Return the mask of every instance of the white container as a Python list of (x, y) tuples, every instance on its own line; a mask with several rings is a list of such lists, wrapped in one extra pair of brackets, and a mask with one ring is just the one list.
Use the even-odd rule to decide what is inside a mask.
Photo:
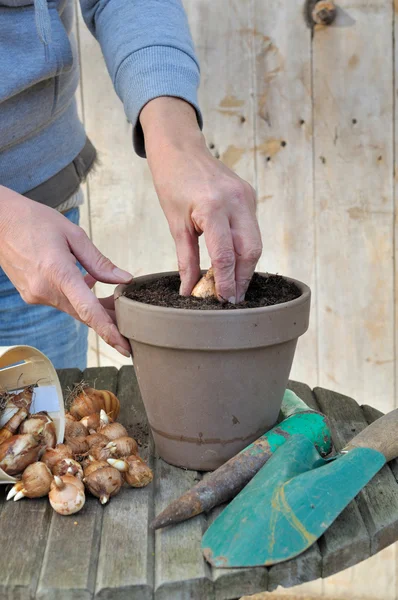
[[(26, 346), (12, 346), (0, 354), (0, 391), (16, 392), (30, 385), (37, 385), (34, 390), (30, 413), (36, 413), (45, 410), (53, 420), (55, 425), (57, 436), (57, 443), (62, 443), (64, 438), (65, 423), (64, 412), (64, 402), (60, 383), (55, 369), (51, 361), (42, 353), (34, 347)], [(6, 408), (0, 418), (0, 428), (19, 410), (14, 407)], [(17, 480), (0, 469), (0, 484), (9, 484)]]

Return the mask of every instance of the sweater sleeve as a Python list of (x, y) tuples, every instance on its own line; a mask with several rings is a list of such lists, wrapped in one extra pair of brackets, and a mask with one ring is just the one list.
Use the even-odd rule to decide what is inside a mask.
[(123, 103), (127, 117), (133, 126), (133, 141), (135, 150), (140, 156), (145, 157), (145, 146), (143, 133), (139, 120), (140, 112), (147, 102), (159, 96), (171, 96), (183, 99), (192, 105), (196, 110), (199, 126), (202, 127), (202, 118), (197, 99), (197, 91), (199, 84), (199, 69), (185, 12), (180, 0), (80, 0), (83, 17), (89, 29), (100, 44), (108, 70), (117, 93)]

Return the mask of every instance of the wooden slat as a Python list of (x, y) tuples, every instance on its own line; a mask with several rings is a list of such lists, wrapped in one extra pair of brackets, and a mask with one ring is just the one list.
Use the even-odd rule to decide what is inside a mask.
[(64, 399), (66, 401), (69, 393), (73, 388), (74, 384), (81, 381), (83, 376), (82, 372), (77, 368), (75, 369), (61, 369), (57, 371), (58, 376), (60, 383)]
[[(102, 600), (129, 600), (133, 598), (139, 600), (151, 600), (153, 596), (153, 568), (154, 564), (153, 551), (153, 532), (149, 532), (149, 521), (153, 516), (153, 483), (142, 489), (125, 488), (112, 500), (104, 513), (100, 541), (100, 549), (96, 587), (96, 597)], [(133, 367), (124, 366), (119, 372), (117, 395), (121, 404), (121, 411), (118, 421), (124, 424), (128, 431), (140, 444), (140, 455), (153, 466), (153, 449), (146, 416), (139, 391), (137, 381)]]
[[(398, 539), (398, 505), (397, 484), (390, 469), (387, 464), (382, 470), (377, 473), (374, 477), (357, 496), (355, 501), (361, 513), (370, 536), (370, 553), (374, 554)], [(330, 418), (336, 448), (340, 450), (346, 443), (367, 426), (367, 422), (364, 415), (359, 406), (353, 399), (318, 387), (314, 392), (321, 407)]]
[[(332, 525), (319, 540), (319, 544), (323, 558), (322, 576), (326, 578), (369, 557), (370, 553), (370, 537), (356, 502), (352, 501), (337, 518)], [(357, 428), (357, 422), (353, 423), (349, 420), (355, 415), (347, 416), (347, 410), (341, 422), (336, 423), (333, 412), (330, 408), (330, 403), (322, 402), (324, 395), (318, 395), (320, 390), (316, 389), (315, 393), (322, 411), (328, 416), (332, 434), (333, 443), (338, 451), (345, 444), (344, 440), (353, 436), (352, 429)], [(339, 438), (339, 427), (344, 428), (343, 438)]]
[[(34, 595), (40, 573), (40, 568), (46, 545), (46, 538), (51, 515), (51, 508), (46, 498), (34, 500), (21, 500), (17, 502), (7, 501), (0, 514), (1, 549), (0, 556), (0, 598), (6, 600), (30, 600)], [(1, 488), (0, 493), (4, 500), (5, 490)]]
[[(315, 290), (314, 222), (313, 215), (312, 101), (311, 94), (311, 33), (303, 19), (303, 2), (295, 2), (254, 0), (252, 34), (255, 88), (255, 143), (254, 148), (257, 170), (258, 216), (263, 236), (264, 250), (258, 269), (284, 274), (301, 280)], [(310, 329), (299, 341), (291, 376), (313, 386), (318, 384), (317, 361), (317, 341), (316, 294), (313, 294)], [(243, 80), (240, 73), (239, 84)]]
[(315, 203), (318, 308), (319, 362), (320, 385), (336, 389), (386, 412), (394, 407), (394, 379), (393, 234), (393, 76), (392, 3), (384, 0), (339, 0), (336, 20), (332, 27), (315, 27), (313, 45)]
[[(211, 575), (214, 585), (215, 600), (232, 600), (235, 598), (239, 598), (243, 595), (255, 594), (267, 590), (268, 582), (268, 569), (265, 567), (251, 568), (223, 569), (211, 568)], [(210, 526), (213, 521), (221, 514), (226, 505), (222, 505), (212, 510), (207, 519), (207, 526)]]
[[(368, 556), (370, 551), (370, 544), (369, 535), (360, 514), (356, 502), (351, 502), (320, 540), (320, 546), (323, 557), (323, 581), (324, 595), (328, 597), (351, 597), (353, 593), (362, 596), (386, 598), (391, 599), (396, 598), (392, 593), (392, 579), (394, 575), (394, 570), (392, 554), (392, 546), (359, 564), (356, 564)], [(336, 443), (339, 448), (356, 433), (350, 430), (359, 427), (355, 416), (349, 415), (343, 410), (347, 405), (343, 399), (343, 408), (338, 409), (342, 419), (337, 424), (333, 419), (333, 430), (344, 428), (344, 437)], [(355, 420), (352, 428), (350, 424), (351, 419)]]
[[(37, 593), (37, 597), (41, 600), (51, 600), (56, 597), (61, 600), (88, 600), (92, 598), (94, 592), (102, 519), (106, 508), (102, 507), (97, 499), (92, 497), (87, 492), (86, 499), (86, 504), (80, 512), (70, 517), (64, 517), (53, 512), (44, 560)], [(117, 388), (117, 369), (113, 367), (100, 369), (96, 368), (91, 368), (84, 371), (81, 377), (91, 386), (116, 392)], [(67, 556), (67, 569), (64, 565)]]
[[(368, 558), (370, 553), (370, 540), (368, 532), (356, 502), (351, 502), (319, 540), (319, 545), (322, 555), (322, 576), (327, 577), (355, 564), (361, 560)], [(329, 419), (329, 425), (331, 429), (333, 442), (336, 449), (340, 449), (345, 444), (338, 436), (337, 428), (344, 428), (344, 439), (353, 435), (352, 429), (357, 427), (357, 423), (353, 425), (347, 415), (338, 426), (329, 411), (329, 404), (319, 403), (320, 408)], [(319, 400), (317, 392), (315, 397)]]
[[(328, 529), (320, 539), (318, 543), (322, 556), (322, 576), (327, 577), (335, 573), (344, 568), (348, 567), (369, 556), (369, 547), (370, 545), (368, 533), (358, 508), (353, 501)], [(323, 412), (329, 419), (329, 414), (325, 411), (324, 407), (318, 404), (314, 394), (311, 395), (314, 397), (314, 407)], [(300, 387), (293, 390), (309, 404), (310, 398), (307, 401), (300, 392)], [(328, 423), (331, 429), (333, 442), (335, 442), (334, 437), (334, 423)], [(299, 386), (303, 386), (303, 384), (295, 384)]]
[[(0, 525), (2, 549), (0, 556), (0, 598), (13, 600), (30, 598), (34, 595), (40, 574), (41, 563), (46, 546), (46, 539), (52, 512), (47, 499), (31, 500), (22, 500), (18, 502), (6, 502), (5, 498), (9, 487), (1, 486), (0, 491)], [(81, 377), (81, 372), (77, 369), (66, 369), (58, 371), (58, 374), (62, 390), (65, 398), (68, 388), (72, 386), (74, 382)]]
[[(213, 586), (210, 577), (210, 570), (201, 553), (201, 542), (202, 534), (205, 524), (204, 515), (195, 518), (175, 526), (155, 531), (155, 600), (184, 600), (190, 598), (194, 598), (198, 600), (214, 600)], [(186, 471), (169, 465), (159, 458), (156, 462), (155, 515), (160, 513), (168, 504), (194, 485), (197, 479), (197, 473), (193, 471)]]
[[(319, 540), (318, 544), (322, 555), (322, 575), (325, 577), (337, 572), (342, 568), (348, 567), (356, 563), (359, 556), (366, 558), (369, 554), (369, 537), (366, 528), (360, 515), (359, 510), (355, 504), (351, 503)], [(318, 404), (314, 395), (308, 386), (299, 382), (289, 381), (289, 388), (296, 392), (311, 408), (318, 410), (322, 410)]]
[[(362, 405), (361, 408), (364, 414), (366, 420), (369, 424), (381, 417), (384, 413), (368, 405)], [(393, 473), (398, 483), (398, 459), (394, 459), (388, 463), (390, 468)]]
[[(398, 567), (398, 541), (392, 546), (390, 546), (374, 557), (372, 557), (375, 561), (384, 559), (384, 562), (392, 564), (394, 559)], [(392, 580), (390, 585), (386, 590), (382, 590), (383, 596), (387, 600), (390, 594), (392, 600), (396, 600), (398, 596), (398, 568), (392, 568), (390, 572), (391, 574), (391, 579), (395, 578), (395, 585), (397, 592), (394, 596), (394, 584)], [(361, 408), (365, 416), (366, 421), (370, 424), (383, 415), (382, 412), (368, 405), (362, 405)], [(389, 466), (398, 484), (398, 459), (394, 459), (388, 463)], [(377, 568), (377, 562), (375, 565), (375, 573)], [(370, 566), (369, 568), (367, 572), (370, 572)]]
[(351, 502), (319, 540), (319, 545), (322, 556), (322, 577), (326, 578), (369, 557), (370, 547), (369, 535), (358, 508), (354, 502)]
[(268, 581), (268, 589), (271, 593), (280, 585), (287, 588), (315, 580), (321, 578), (322, 574), (322, 556), (318, 548), (318, 544), (314, 544), (304, 553), (299, 557), (290, 561), (274, 565), (269, 568)]
[(316, 399), (310, 387), (306, 384), (293, 380), (289, 380), (287, 387), (298, 395), (300, 399), (302, 399), (312, 410), (320, 411), (320, 408), (316, 401)]

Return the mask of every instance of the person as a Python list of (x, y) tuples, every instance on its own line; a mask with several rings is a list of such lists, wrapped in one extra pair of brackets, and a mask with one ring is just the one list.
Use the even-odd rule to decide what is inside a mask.
[[(114, 285), (130, 281), (133, 275), (116, 266), (97, 249), (77, 223), (82, 200), (81, 183), (95, 164), (96, 151), (86, 134), (77, 114), (75, 95), (79, 77), (78, 58), (73, 32), (73, 0), (0, 0), (0, 268), (0, 346), (29, 344), (45, 352), (57, 368), (76, 366), (85, 369), (87, 349), (87, 326), (93, 328), (102, 339), (127, 357), (130, 353), (129, 343), (116, 329), (113, 298), (97, 298), (92, 290), (96, 280)], [(181, 281), (181, 294), (189, 296), (200, 275), (198, 236), (204, 236), (214, 270), (219, 300), (235, 303), (242, 301), (262, 250), (262, 242), (256, 215), (256, 197), (252, 187), (211, 155), (202, 133), (202, 117), (197, 99), (199, 68), (185, 12), (180, 0), (79, 0), (84, 21), (99, 43), (112, 81), (133, 130), (133, 146), (138, 155), (148, 160), (155, 188), (175, 242)]]

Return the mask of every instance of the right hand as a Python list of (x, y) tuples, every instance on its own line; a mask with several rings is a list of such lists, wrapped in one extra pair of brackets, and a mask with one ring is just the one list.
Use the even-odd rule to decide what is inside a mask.
[[(99, 300), (91, 290), (96, 281), (112, 284), (127, 283), (134, 277), (127, 272), (119, 269), (96, 248), (82, 229), (72, 223), (60, 213), (53, 209), (24, 197), (0, 185), (0, 265), (27, 304), (41, 304), (55, 307), (90, 326), (107, 343), (127, 357), (131, 352), (128, 342), (119, 332), (114, 321), (114, 311), (113, 296)], [(77, 260), (89, 274), (84, 276), (76, 265)]]

